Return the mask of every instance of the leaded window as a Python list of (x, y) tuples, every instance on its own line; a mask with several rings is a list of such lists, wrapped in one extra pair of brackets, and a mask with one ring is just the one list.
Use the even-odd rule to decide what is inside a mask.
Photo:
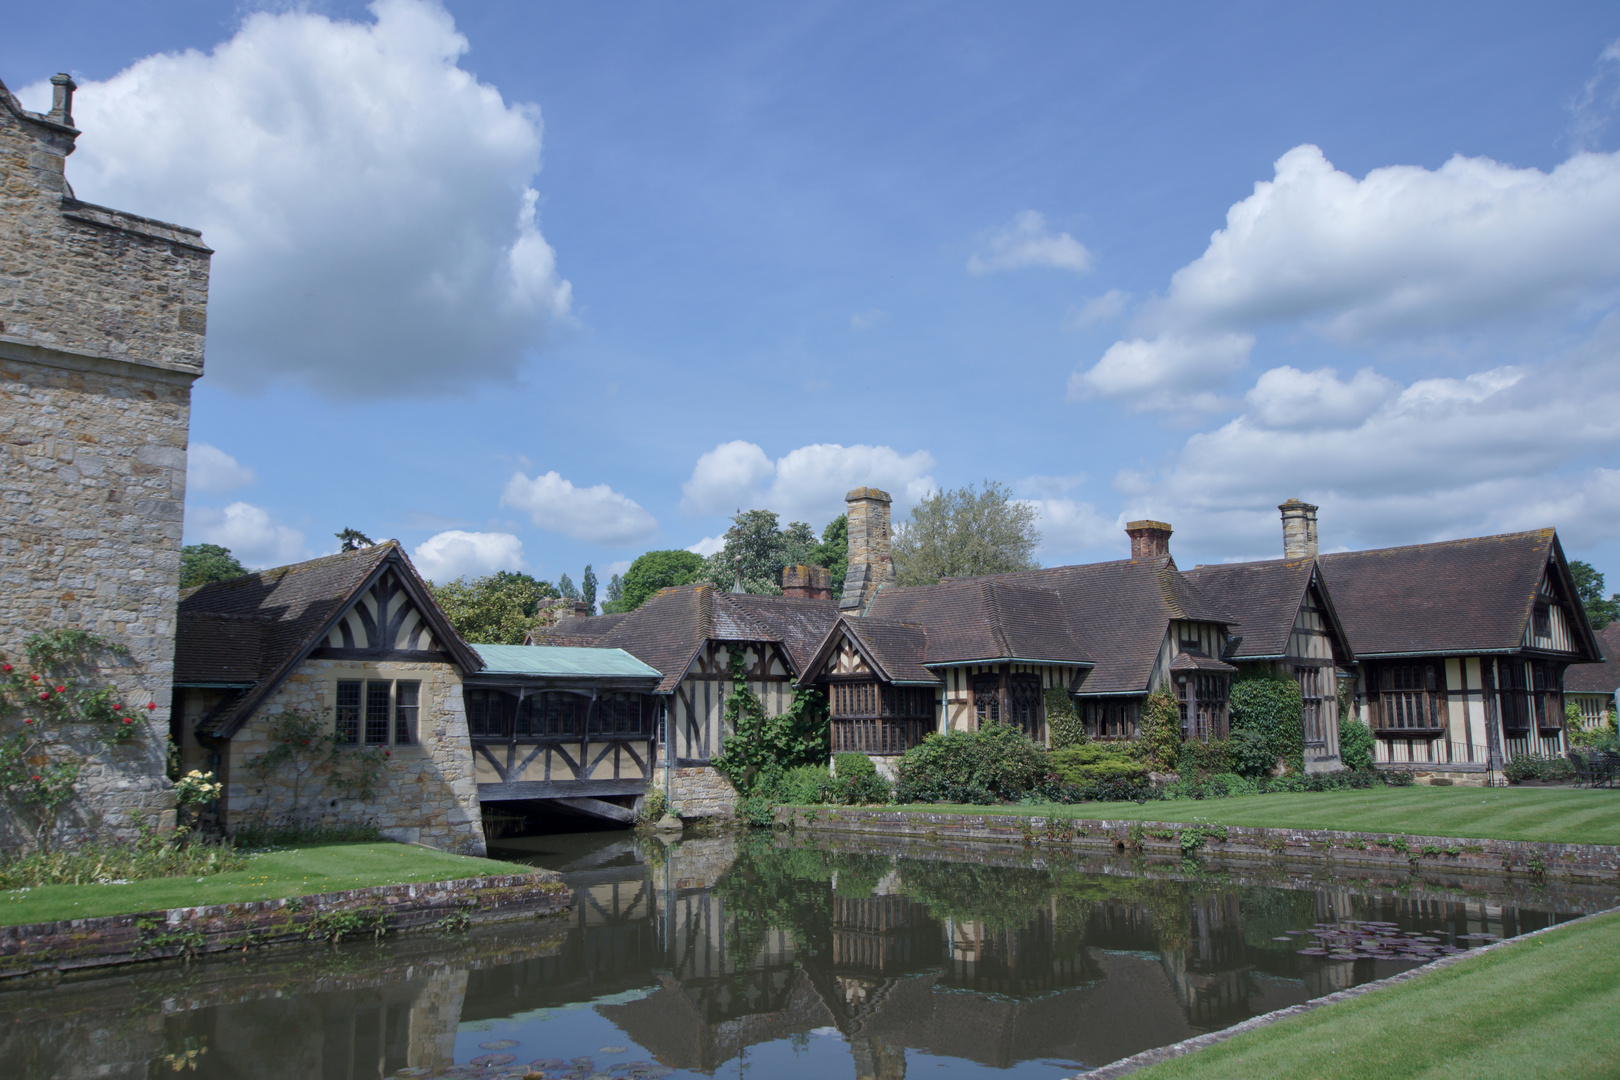
[(1378, 728), (1388, 731), (1436, 732), (1444, 727), (1441, 709), (1445, 691), (1443, 669), (1438, 662), (1382, 665), (1373, 672), (1376, 688)]
[(900, 687), (872, 682), (832, 682), (828, 687), (833, 751), (886, 755), (899, 754), (921, 742), (935, 727), (935, 695), (932, 687)]
[(1032, 740), (1041, 741), (1042, 737), (1041, 729), (1043, 696), (1040, 676), (1034, 674), (1020, 673), (1008, 677), (1008, 706), (1006, 722), (1023, 730)]
[(386, 745), (389, 740), (390, 701), (392, 684), (386, 681), (368, 681), (366, 685), (364, 739), (367, 745)]
[(336, 686), (335, 703), (335, 735), (338, 742), (347, 745), (354, 745), (359, 743), (362, 683), (358, 681), (339, 681)]
[(1183, 737), (1204, 741), (1226, 738), (1228, 723), (1227, 711), (1230, 679), (1226, 674), (1196, 672), (1176, 678), (1176, 690)]
[(998, 675), (980, 675), (973, 678), (973, 688), (975, 711), (978, 724), (981, 728), (1001, 722), (1001, 681)]
[(1306, 746), (1325, 746), (1328, 741), (1327, 723), (1328, 715), (1328, 703), (1326, 689), (1331, 683), (1324, 668), (1312, 666), (1294, 668), (1300, 689), (1302, 701), (1304, 740)]
[(339, 744), (376, 746), (411, 745), (417, 741), (421, 683), (416, 681), (366, 680), (341, 680), (336, 683), (334, 695), (334, 737)]

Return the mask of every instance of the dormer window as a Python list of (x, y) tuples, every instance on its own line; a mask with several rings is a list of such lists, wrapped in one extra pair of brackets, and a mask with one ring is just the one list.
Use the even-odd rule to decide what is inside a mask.
[(1543, 603), (1539, 603), (1535, 606), (1533, 618), (1533, 633), (1536, 638), (1548, 638), (1552, 637), (1551, 630), (1550, 605)]

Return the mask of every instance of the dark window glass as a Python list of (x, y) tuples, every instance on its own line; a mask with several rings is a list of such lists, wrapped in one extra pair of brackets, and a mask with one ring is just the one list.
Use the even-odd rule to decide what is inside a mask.
[(389, 732), (390, 695), (391, 685), (388, 681), (370, 681), (366, 685), (365, 720), (365, 742), (369, 745), (387, 745)]
[(1328, 682), (1324, 675), (1324, 669), (1317, 667), (1302, 667), (1294, 669), (1301, 691), (1303, 712), (1304, 740), (1307, 745), (1325, 745), (1328, 739), (1326, 727), (1327, 712), (1324, 689)]
[(1524, 661), (1504, 657), (1497, 663), (1498, 687), (1498, 698), (1503, 729), (1509, 731), (1523, 731), (1528, 729), (1530, 712), (1528, 689)]
[(1538, 638), (1551, 638), (1550, 615), (1550, 610), (1548, 606), (1539, 603), (1534, 610), (1534, 635)]
[(359, 742), (361, 702), (361, 681), (341, 681), (336, 684), (336, 717), (335, 732), (338, 743), (351, 745)]
[(415, 742), (415, 734), (418, 717), (420, 683), (413, 681), (409, 682), (401, 681), (396, 684), (395, 721), (394, 741), (396, 745), (409, 745)]
[(1001, 722), (1000, 689), (1000, 678), (994, 675), (983, 675), (974, 677), (973, 686), (976, 716), (980, 727)]
[(1010, 676), (1008, 686), (1008, 711), (1007, 724), (1020, 727), (1032, 740), (1041, 740), (1041, 716), (1042, 692), (1040, 676), (1021, 672)]
[(1403, 665), (1386, 665), (1377, 671), (1379, 728), (1390, 730), (1415, 730), (1432, 731), (1444, 727), (1440, 709), (1444, 686), (1440, 665), (1433, 663)]

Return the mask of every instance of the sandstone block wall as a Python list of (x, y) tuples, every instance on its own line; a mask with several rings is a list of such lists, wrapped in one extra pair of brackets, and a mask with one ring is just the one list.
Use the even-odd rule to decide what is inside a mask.
[[(89, 756), (77, 799), (64, 815), (64, 834), (127, 836), (137, 813), (158, 826), (172, 822), (173, 804), (163, 769), (169, 717), (191, 383), (202, 369), (210, 252), (195, 232), (74, 200), (63, 167), (75, 139), (70, 106), (48, 117), (25, 112), (0, 84), (0, 378), (0, 651), (17, 658), (28, 635), (53, 627), (76, 625), (102, 634), (130, 651), (113, 678), (130, 701), (155, 702), (143, 738), (115, 751), (103, 751), (87, 732), (59, 732), (59, 753)], [(18, 836), (10, 821), (0, 821), (0, 849), (15, 846)]]
[[(684, 766), (673, 768), (669, 774), (669, 811), (684, 819), (709, 818), (727, 818), (733, 816), (738, 795), (726, 776), (711, 766)], [(661, 745), (649, 787), (663, 790), (665, 783), (663, 748)]]
[[(373, 820), (387, 837), (465, 854), (484, 855), (485, 841), (459, 673), (451, 664), (312, 660), (305, 663), (231, 739), (225, 764), (227, 830), (255, 821), (272, 821), (290, 816), (327, 825)], [(285, 766), (262, 783), (247, 769), (247, 762), (271, 749), (270, 733), (277, 715), (290, 708), (321, 719), (329, 732), (335, 725), (335, 683), (341, 679), (419, 680), (422, 684), (416, 745), (391, 747), (378, 792), (369, 801), (345, 797), (331, 781), (331, 769), (322, 763), (296, 782), (292, 766)]]

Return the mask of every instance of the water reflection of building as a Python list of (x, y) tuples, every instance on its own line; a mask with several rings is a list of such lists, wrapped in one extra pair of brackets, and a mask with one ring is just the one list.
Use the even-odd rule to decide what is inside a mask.
[(1280, 932), (1347, 918), (1396, 921), (1415, 930), (1512, 935), (1548, 922), (1493, 903), (1423, 896), (1383, 897), (1347, 886), (1294, 892), (1139, 879), (1085, 879), (1069, 891), (1027, 889), (1028, 905), (994, 896), (995, 918), (962, 917), (973, 901), (928, 904), (926, 890), (907, 892), (904, 867), (883, 877), (787, 878), (762, 862), (741, 867), (742, 876), (791, 882), (763, 899), (722, 882), (734, 856), (728, 840), (692, 840), (666, 853), (628, 841), (581, 860), (566, 873), (576, 904), (565, 920), (479, 930), (461, 942), (409, 936), (383, 946), (268, 954), (239, 965), (217, 961), (143, 969), (138, 980), (109, 975), (50, 991), (0, 989), (0, 1055), (10, 1077), (137, 1077), (181, 1071), (196, 1078), (300, 1076), (347, 1080), (390, 1075), (402, 1067), (442, 1070), (452, 1062), (456, 1033), (463, 1025), (589, 1002), (631, 1040), (668, 1066), (713, 1073), (756, 1045), (835, 1027), (849, 1041), (850, 1074), (862, 1080), (902, 1080), (910, 1051), (959, 1058), (998, 1068), (1040, 1058), (1099, 1064), (1398, 970), (1404, 963), (1302, 958)]

